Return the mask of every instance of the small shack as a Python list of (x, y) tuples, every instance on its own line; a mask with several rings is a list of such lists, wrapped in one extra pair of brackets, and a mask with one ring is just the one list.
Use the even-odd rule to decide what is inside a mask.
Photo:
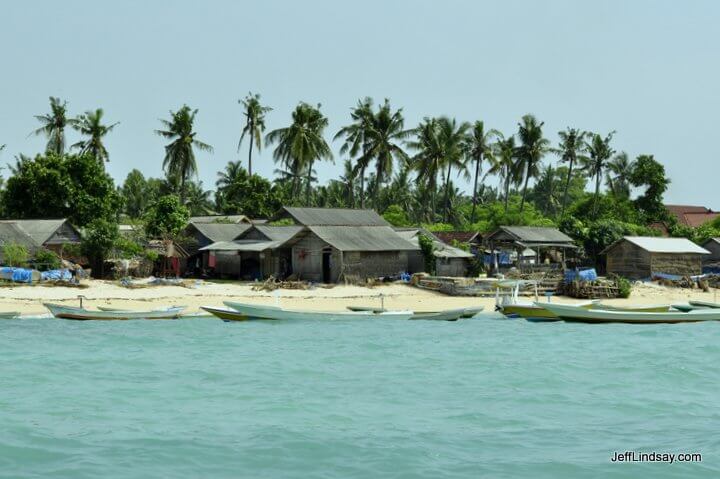
[(482, 248), (482, 237), (478, 232), (454, 231), (444, 231), (440, 232), (435, 232), (434, 236), (447, 245), (452, 246), (462, 246), (464, 249), (466, 246), (473, 255), (478, 255)]
[(188, 246), (187, 251), (190, 255), (187, 261), (188, 270), (197, 273), (201, 272), (218, 276), (233, 275), (239, 267), (239, 256), (222, 253), (216, 254), (216, 252), (203, 250), (204, 247), (220, 242), (228, 242), (233, 240), (253, 226), (249, 223), (243, 222), (192, 222), (185, 228), (185, 235), (193, 239), (195, 243), (192, 247)]
[(614, 274), (631, 279), (648, 279), (658, 275), (689, 276), (701, 274), (703, 258), (711, 253), (686, 238), (644, 237), (626, 236), (615, 242), (600, 253), (607, 256), (607, 274)]
[(704, 258), (704, 263), (720, 263), (720, 237), (716, 237), (708, 240), (701, 246), (711, 254)]
[[(568, 251), (574, 251), (577, 247), (571, 238), (556, 228), (548, 227), (514, 226), (500, 226), (499, 229), (488, 235), (485, 239), (485, 245), (492, 255), (491, 265), (495, 271), (499, 270), (502, 262), (500, 259), (503, 254), (516, 258), (514, 264), (506, 264), (506, 266), (514, 266), (523, 271), (536, 271), (561, 270), (565, 268), (565, 262)], [(535, 253), (534, 257), (526, 256), (528, 249)]]
[(419, 236), (422, 234), (432, 239), (434, 246), (435, 267), (437, 276), (460, 277), (466, 276), (471, 262), (474, 258), (474, 254), (452, 246), (441, 240), (437, 233), (432, 233), (421, 228), (397, 228), (396, 231), (402, 238), (414, 245), (416, 250), (409, 252), (409, 257), (408, 272), (412, 273), (425, 272), (425, 261), (419, 245)]

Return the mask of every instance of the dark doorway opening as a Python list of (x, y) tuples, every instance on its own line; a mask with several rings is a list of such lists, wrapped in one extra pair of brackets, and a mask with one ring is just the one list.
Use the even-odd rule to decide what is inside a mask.
[(322, 255), (322, 273), (323, 283), (331, 283), (331, 250), (323, 250)]

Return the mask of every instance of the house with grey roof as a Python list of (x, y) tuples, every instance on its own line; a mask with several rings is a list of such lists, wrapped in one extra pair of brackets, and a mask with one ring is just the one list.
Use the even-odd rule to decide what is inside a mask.
[(702, 247), (711, 253), (704, 260), (704, 262), (709, 263), (716, 263), (720, 262), (720, 237), (715, 237), (709, 239), (701, 245)]
[(418, 248), (400, 236), (382, 217), (372, 210), (285, 207), (275, 220), (290, 219), (294, 225), (278, 226), (271, 224), (256, 224), (231, 241), (220, 242), (200, 248), (205, 251), (212, 251), (217, 255), (233, 255), (240, 258), (240, 265), (237, 269), (242, 277), (265, 277), (269, 276), (284, 277), (293, 274), (302, 279), (329, 283), (355, 278), (365, 278), (395, 275), (408, 271), (408, 255)]
[(439, 236), (421, 228), (396, 228), (396, 232), (403, 238), (415, 246), (417, 249), (409, 254), (409, 261), (408, 272), (413, 273), (425, 271), (425, 261), (419, 245), (419, 236), (423, 234), (433, 240), (434, 248), (433, 255), (435, 258), (435, 268), (437, 276), (461, 277), (466, 276), (471, 262), (475, 256), (471, 253), (450, 245), (441, 240)]
[(81, 233), (65, 219), (44, 219), (32, 220), (0, 220), (0, 246), (10, 243), (16, 243), (26, 247), (31, 254), (41, 248), (49, 249), (62, 256), (64, 245), (72, 244), (76, 245), (81, 243)]
[[(505, 254), (513, 257), (514, 261), (504, 265), (506, 267), (516, 267), (522, 270), (564, 269), (567, 253), (574, 251), (577, 247), (571, 238), (556, 228), (548, 227), (520, 226), (500, 226), (497, 230), (486, 236), (484, 242), (486, 248), (491, 252), (491, 267), (498, 272), (502, 266), (500, 259)], [(528, 249), (535, 253), (535, 258), (527, 256)]]
[(600, 255), (606, 255), (608, 274), (614, 274), (631, 279), (649, 279), (657, 275), (691, 276), (701, 274), (703, 259), (711, 254), (708, 250), (685, 238), (649, 237), (626, 236), (611, 244)]

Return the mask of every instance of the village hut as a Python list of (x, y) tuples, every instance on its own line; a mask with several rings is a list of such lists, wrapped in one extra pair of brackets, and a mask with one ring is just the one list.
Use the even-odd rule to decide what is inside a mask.
[[(485, 237), (485, 245), (492, 255), (491, 264), (496, 271), (501, 267), (500, 257), (515, 257), (515, 264), (506, 264), (505, 266), (514, 266), (525, 272), (564, 269), (567, 252), (578, 248), (570, 237), (555, 228), (547, 227), (515, 226), (500, 226), (497, 230)], [(535, 253), (534, 257), (527, 256), (528, 250)]]
[(192, 239), (192, 245), (188, 244), (186, 249), (189, 255), (187, 262), (187, 269), (192, 272), (210, 274), (216, 276), (235, 276), (240, 264), (237, 255), (228, 254), (225, 252), (202, 249), (205, 247), (218, 242), (228, 242), (233, 240), (253, 226), (249, 223), (243, 222), (192, 222), (185, 228), (185, 235)]
[(409, 257), (408, 272), (413, 273), (422, 272), (426, 272), (425, 260), (419, 245), (419, 236), (424, 235), (428, 237), (433, 241), (434, 247), (433, 255), (435, 258), (435, 270), (437, 276), (460, 277), (466, 276), (471, 262), (475, 256), (473, 253), (464, 250), (450, 245), (441, 240), (437, 233), (433, 233), (421, 228), (396, 228), (397, 233), (406, 240), (415, 246), (415, 250), (409, 253)]
[(702, 244), (702, 247), (707, 250), (710, 254), (706, 257), (705, 256), (704, 262), (709, 263), (720, 263), (720, 237), (716, 237), (708, 240)]
[(147, 250), (155, 252), (158, 256), (158, 260), (156, 263), (156, 271), (159, 276), (166, 277), (172, 275), (179, 277), (182, 272), (182, 264), (189, 256), (188, 252), (180, 245), (170, 240), (150, 240), (147, 246)]
[(613, 243), (600, 253), (607, 256), (607, 274), (614, 274), (631, 279), (647, 279), (659, 275), (688, 276), (699, 275), (702, 271), (702, 260), (710, 252), (685, 238), (645, 237), (626, 236)]

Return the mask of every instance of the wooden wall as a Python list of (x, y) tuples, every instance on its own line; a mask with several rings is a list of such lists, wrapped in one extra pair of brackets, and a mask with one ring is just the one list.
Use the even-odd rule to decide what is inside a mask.
[(618, 243), (607, 252), (607, 274), (613, 274), (632, 279), (648, 278), (651, 274), (651, 257), (650, 253), (630, 242), (623, 240)]
[(716, 262), (720, 261), (720, 244), (716, 241), (709, 241), (702, 246), (712, 254), (709, 255), (703, 255), (703, 262)]
[(465, 258), (436, 258), (436, 272), (437, 276), (462, 277), (466, 276), (469, 264), (469, 260)]
[(663, 273), (684, 276), (690, 276), (702, 274), (702, 257), (707, 255), (681, 253), (670, 254), (664, 253), (654, 253), (652, 256), (652, 273)]

